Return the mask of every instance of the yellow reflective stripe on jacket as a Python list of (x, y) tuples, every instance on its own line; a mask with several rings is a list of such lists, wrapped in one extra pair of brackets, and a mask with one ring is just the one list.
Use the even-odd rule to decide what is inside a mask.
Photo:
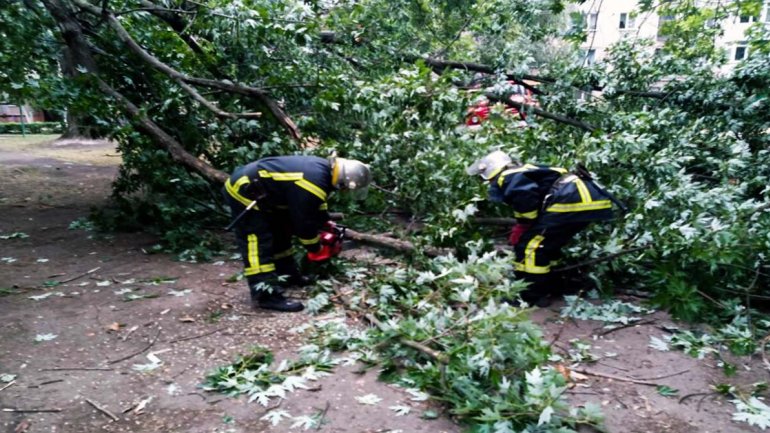
[(265, 170), (259, 170), (259, 176), (265, 178), (270, 178), (276, 181), (292, 181), (301, 188), (311, 193), (325, 202), (327, 198), (327, 193), (321, 188), (304, 178), (304, 174), (301, 172), (269, 172)]
[(227, 192), (234, 198), (238, 201), (246, 206), (250, 205), (252, 201), (247, 198), (243, 196), (239, 193), (239, 189), (244, 185), (250, 182), (249, 178), (246, 176), (241, 176), (233, 186), (229, 178), (225, 183), (225, 187)]
[(527, 171), (533, 169), (537, 169), (538, 167), (531, 164), (525, 164), (525, 165), (513, 169), (509, 169), (502, 172), (497, 180), (498, 186), (502, 187), (505, 177), (511, 174), (516, 173)]
[(326, 192), (316, 185), (306, 179), (302, 179), (295, 182), (296, 185), (308, 191), (319, 198), (323, 201), (326, 201), (327, 196)]
[(249, 234), (247, 237), (247, 250), (248, 254), (247, 259), (248, 266), (244, 269), (244, 275), (247, 276), (255, 275), (260, 273), (271, 272), (276, 269), (274, 264), (260, 264), (258, 246), (258, 237), (254, 234)]
[(275, 254), (273, 255), (274, 259), (277, 260), (285, 258), (290, 256), (295, 253), (294, 252), (294, 248), (290, 248), (286, 250)]
[(611, 201), (607, 200), (599, 200), (588, 203), (576, 203), (566, 204), (560, 203), (554, 204), (547, 208), (546, 210), (550, 212), (571, 212), (586, 211), (608, 209), (612, 207)]
[(529, 219), (536, 219), (538, 215), (538, 209), (533, 211), (523, 213), (515, 212), (514, 210), (514, 217), (516, 218)]
[(573, 182), (576, 186), (579, 194), (581, 198), (581, 203), (588, 203), (592, 202), (591, 195), (582, 179), (576, 178)]
[(576, 176), (571, 182), (575, 184), (579, 195), (581, 199), (581, 202), (575, 203), (556, 203), (546, 208), (546, 211), (551, 212), (563, 212), (561, 213), (571, 212), (592, 211), (597, 210), (608, 209), (612, 207), (612, 204), (610, 200), (593, 200), (587, 186), (583, 180)]
[(320, 236), (315, 236), (314, 238), (308, 239), (299, 238), (300, 243), (303, 245), (311, 245), (320, 242)]
[(324, 202), (319, 206), (319, 210), (326, 211), (324, 210), (328, 210), (328, 203)]
[(536, 235), (528, 242), (525, 248), (524, 257), (524, 261), (514, 263), (515, 267), (515, 271), (519, 271), (532, 274), (545, 274), (550, 272), (550, 266), (540, 266), (536, 265), (536, 254), (537, 250), (544, 239), (543, 235)]
[(299, 180), (303, 178), (303, 173), (299, 172), (269, 172), (265, 170), (259, 170), (259, 176), (265, 178), (271, 178), (277, 181), (295, 181)]

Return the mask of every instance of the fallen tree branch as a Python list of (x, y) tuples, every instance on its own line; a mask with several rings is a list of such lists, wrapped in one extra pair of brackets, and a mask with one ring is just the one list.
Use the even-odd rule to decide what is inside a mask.
[(510, 97), (506, 96), (502, 97), (491, 93), (485, 93), (485, 95), (490, 101), (499, 102), (511, 107), (533, 113), (535, 115), (579, 128), (592, 133), (598, 129), (596, 126), (574, 119), (545, 111), (533, 105), (525, 104), (513, 101)]
[(206, 108), (220, 117), (232, 119), (245, 118), (258, 118), (263, 114), (259, 112), (245, 113), (236, 113), (226, 112), (222, 110), (213, 103), (204, 97), (196, 90), (191, 86), (185, 83), (184, 81), (177, 79), (176, 81), (178, 85), (190, 95), (193, 99), (197, 101)]
[(110, 361), (108, 361), (109, 364), (113, 364), (121, 362), (143, 353), (148, 350), (154, 345), (158, 338), (161, 332), (162, 327), (158, 326), (157, 332), (153, 338), (147, 346), (140, 350), (118, 359)]
[[(429, 356), (433, 359), (444, 364), (448, 363), (447, 356), (423, 344), (401, 337), (399, 338), (399, 342), (404, 345), (419, 351)], [(388, 330), (387, 329), (384, 324), (377, 319), (373, 314), (365, 314), (364, 317), (372, 324), (384, 331)]]
[(119, 421), (119, 418), (112, 413), (108, 410), (97, 403), (89, 399), (90, 398), (85, 398), (85, 401), (96, 409), (101, 412), (105, 415), (110, 418), (114, 421)]
[(186, 151), (181, 144), (152, 121), (135, 105), (123, 95), (114, 89), (100, 78), (96, 77), (97, 83), (101, 90), (115, 99), (123, 106), (124, 110), (130, 114), (138, 123), (137, 127), (152, 137), (163, 147), (170, 153), (173, 159), (193, 169), (212, 181), (222, 183), (227, 179), (228, 175), (222, 171), (218, 170)]
[(62, 412), (62, 409), (55, 408), (51, 409), (29, 409), (7, 408), (2, 408), (2, 412), (27, 413), (55, 413)]
[(167, 343), (169, 344), (196, 339), (208, 336), (219, 332), (225, 329), (226, 329), (226, 327), (222, 327), (205, 333), (200, 334), (176, 339), (168, 341)]
[(641, 378), (634, 378), (636, 379), (644, 381), (658, 380), (662, 379), (676, 376), (689, 372), (691, 369), (688, 368), (674, 373), (663, 375), (653, 377)]
[(348, 228), (345, 233), (345, 236), (350, 239), (375, 246), (388, 248), (403, 252), (413, 253), (420, 252), (425, 254), (431, 257), (435, 257), (454, 253), (453, 249), (429, 247), (418, 248), (412, 242), (385, 236), (358, 232)]
[(613, 375), (604, 373), (596, 372), (591, 370), (583, 369), (571, 369), (572, 371), (583, 374), (598, 377), (619, 381), (623, 382), (627, 382), (641, 385), (650, 386), (659, 386), (659, 384), (636, 379)]
[(616, 253), (611, 254), (601, 257), (570, 265), (557, 268), (552, 270), (552, 272), (562, 272), (586, 266), (594, 264), (603, 262), (610, 261), (620, 256), (644, 250), (651, 248), (652, 244), (648, 244), (643, 246), (635, 247), (620, 251)]
[(163, 62), (140, 46), (131, 36), (112, 12), (100, 8), (81, 0), (71, 0), (80, 8), (105, 19), (111, 28), (116, 32), (118, 37), (127, 47), (144, 61), (159, 71), (176, 80), (180, 80), (190, 84), (194, 84), (206, 87), (214, 88), (255, 98), (265, 105), (278, 122), (286, 129), (291, 137), (297, 142), (303, 144), (302, 138), (297, 126), (280, 106), (262, 90), (230, 81), (223, 81), (189, 76), (177, 70)]
[(43, 368), (38, 371), (113, 371), (113, 368), (105, 367), (54, 367), (52, 368)]
[(62, 284), (70, 282), (86, 276), (99, 270), (102, 267), (96, 267), (84, 273), (75, 276), (65, 280), (59, 281), (60, 284)]

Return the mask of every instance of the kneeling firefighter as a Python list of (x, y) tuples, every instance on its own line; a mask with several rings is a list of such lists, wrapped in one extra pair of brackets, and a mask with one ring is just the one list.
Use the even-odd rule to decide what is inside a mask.
[(622, 204), (594, 182), (587, 170), (580, 166), (574, 174), (562, 168), (513, 162), (509, 156), (501, 151), (495, 151), (478, 160), (465, 170), (470, 175), (480, 175), (483, 180), (489, 183), (489, 199), (494, 202), (502, 202), (512, 206), (517, 222), (510, 234), (509, 243), (514, 246), (516, 275), (530, 284), (520, 295), (523, 301), (542, 307), (548, 306), (554, 293), (560, 289), (559, 285), (551, 275), (550, 263), (559, 257), (561, 248), (592, 222), (609, 220), (613, 218), (612, 203), (616, 203), (623, 208)]
[(225, 183), (225, 197), (231, 209), (234, 231), (244, 265), (244, 271), (250, 290), (252, 307), (294, 312), (303, 310), (302, 303), (288, 299), (283, 294), (282, 287), (308, 285), (312, 281), (301, 274), (293, 257), (292, 236), (296, 235), (307, 252), (307, 258), (314, 262), (324, 262), (341, 252), (341, 232), (330, 219), (327, 209), (327, 198), (334, 190), (353, 191), (360, 198), (364, 197), (372, 176), (368, 166), (356, 160), (333, 157), (327, 159), (311, 156), (280, 156), (264, 158), (237, 168)]

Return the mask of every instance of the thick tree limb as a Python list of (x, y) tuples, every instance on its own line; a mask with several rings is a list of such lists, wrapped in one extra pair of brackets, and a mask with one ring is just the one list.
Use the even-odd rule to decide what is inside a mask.
[(484, 94), (490, 101), (499, 102), (511, 107), (530, 112), (541, 117), (553, 120), (562, 123), (577, 127), (586, 131), (591, 132), (597, 130), (597, 127), (587, 123), (561, 115), (551, 113), (534, 106), (513, 101), (508, 97), (501, 97), (497, 95), (489, 93)]
[(452, 249), (446, 249), (431, 247), (419, 248), (410, 242), (381, 235), (362, 233), (348, 228), (345, 233), (347, 238), (364, 243), (380, 247), (384, 247), (398, 251), (411, 253), (422, 252), (431, 257), (434, 257), (453, 253)]
[(213, 167), (186, 151), (180, 143), (147, 117), (140, 109), (123, 95), (110, 86), (99, 77), (95, 77), (101, 90), (116, 100), (122, 106), (124, 110), (136, 120), (139, 129), (149, 135), (159, 144), (169, 152), (173, 159), (198, 172), (208, 179), (215, 182), (222, 183), (228, 178), (227, 174)]
[(258, 112), (246, 113), (236, 113), (226, 112), (217, 107), (216, 104), (202, 96), (196, 89), (180, 80), (176, 80), (177, 84), (193, 98), (206, 108), (220, 117), (233, 119), (242, 118), (258, 118), (263, 114)]
[(82, 0), (71, 0), (79, 7), (95, 15), (104, 17), (109, 25), (117, 34), (119, 39), (128, 46), (128, 48), (144, 61), (156, 69), (174, 79), (206, 87), (214, 88), (255, 98), (265, 105), (278, 122), (284, 127), (292, 138), (300, 144), (304, 143), (298, 128), (293, 121), (279, 105), (262, 90), (230, 81), (222, 81), (197, 77), (193, 77), (178, 71), (160, 60), (140, 46), (131, 36), (111, 11), (105, 11)]
[[(399, 338), (399, 342), (404, 345), (410, 347), (423, 353), (435, 360), (444, 364), (448, 363), (447, 356), (423, 344), (404, 338)], [(366, 320), (373, 324), (385, 332), (388, 328), (372, 314), (367, 314), (364, 316)]]

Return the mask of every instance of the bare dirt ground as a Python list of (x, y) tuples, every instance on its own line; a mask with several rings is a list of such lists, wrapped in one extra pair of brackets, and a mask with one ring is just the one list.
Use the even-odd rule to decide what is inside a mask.
[[(29, 236), (0, 240), (0, 374), (16, 375), (11, 385), (0, 382), (0, 408), (21, 411), (0, 411), (0, 432), (221, 432), (302, 431), (285, 423), (275, 427), (260, 419), (269, 409), (245, 400), (202, 391), (199, 386), (208, 371), (227, 364), (256, 343), (271, 348), (279, 359), (293, 356), (303, 337), (288, 331), (314, 318), (306, 314), (282, 314), (249, 310), (246, 304), (247, 292), (243, 283), (226, 283), (227, 278), (240, 270), (239, 262), (185, 263), (166, 255), (143, 253), (156, 242), (151, 237), (138, 233), (101, 235), (90, 231), (69, 228), (71, 223), (88, 215), (90, 207), (105, 204), (119, 161), (111, 144), (103, 142), (51, 142), (52, 137), (32, 137), (27, 141), (0, 135), (0, 237), (20, 232)], [(603, 358), (585, 367), (591, 374), (567, 392), (573, 405), (592, 401), (603, 406), (607, 432), (749, 432), (761, 430), (730, 420), (735, 407), (723, 398), (704, 393), (679, 401), (689, 394), (710, 392), (710, 385), (724, 382), (746, 384), (768, 379), (760, 360), (738, 359), (739, 376), (727, 379), (712, 359), (697, 360), (678, 352), (661, 352), (648, 347), (650, 336), (662, 336), (661, 326), (672, 322), (663, 312), (646, 317), (643, 325), (628, 327), (600, 336), (605, 331), (598, 322), (559, 320), (559, 305), (533, 312), (533, 319), (542, 325), (556, 352), (567, 352), (570, 339), (578, 338), (592, 345), (591, 352)], [(320, 432), (459, 432), (464, 430), (447, 416), (431, 421), (419, 417), (431, 405), (410, 401), (410, 394), (376, 380), (376, 370), (360, 375), (348, 367), (338, 367), (332, 376), (321, 379), (312, 391), (300, 390), (290, 395), (279, 407), (295, 416), (310, 415), (327, 409)], [(630, 378), (679, 389), (677, 397), (662, 397), (654, 386), (625, 382)], [(373, 393), (384, 400), (375, 406), (361, 405), (354, 397)], [(150, 355), (160, 360), (162, 366), (146, 373), (133, 368), (150, 362)], [(411, 414), (397, 418), (388, 407), (395, 405), (413, 406)], [(152, 296), (126, 302), (127, 293)], [(106, 410), (97, 410), (90, 402)]]

